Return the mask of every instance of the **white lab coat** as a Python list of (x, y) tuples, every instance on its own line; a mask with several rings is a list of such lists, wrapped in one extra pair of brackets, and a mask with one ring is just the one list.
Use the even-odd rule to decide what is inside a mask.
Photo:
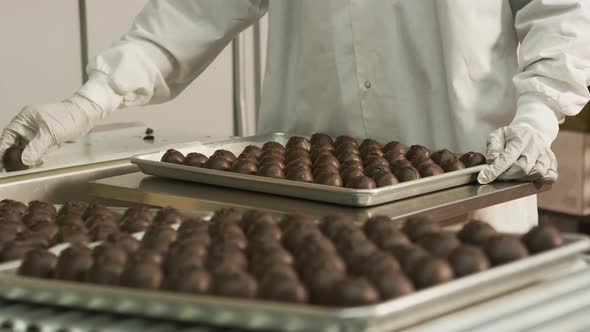
[[(550, 141), (557, 135), (559, 121), (566, 115), (576, 115), (588, 100), (590, 57), (590, 0), (390, 0), (386, 1), (346, 0), (255, 1), (237, 0), (154, 0), (147, 5), (136, 19), (131, 31), (116, 44), (91, 61), (88, 70), (96, 76), (106, 74), (111, 88), (125, 98), (122, 106), (164, 102), (178, 95), (238, 33), (269, 11), (268, 53), (259, 125), (259, 132), (287, 131), (303, 134), (322, 132), (334, 135), (347, 134), (359, 137), (372, 137), (383, 142), (397, 139), (410, 144), (423, 144), (435, 149), (444, 147), (459, 151), (485, 151), (487, 137), (494, 129), (511, 124), (527, 123), (544, 132)], [(536, 200), (535, 196), (480, 211), (475, 215), (506, 231), (524, 231), (537, 222)], [(91, 81), (81, 92), (89, 97), (108, 102), (109, 91)]]

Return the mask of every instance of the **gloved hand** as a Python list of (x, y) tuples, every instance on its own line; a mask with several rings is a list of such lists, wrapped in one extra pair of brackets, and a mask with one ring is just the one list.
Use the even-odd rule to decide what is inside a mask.
[(554, 154), (551, 150), (549, 140), (545, 137), (541, 131), (527, 126), (509, 126), (498, 129), (488, 137), (487, 150), (488, 166), (481, 171), (478, 176), (478, 182), (482, 184), (487, 184), (497, 179), (502, 180), (509, 180), (532, 181), (540, 180), (554, 183), (557, 179), (557, 161)]
[[(15, 144), (26, 145), (22, 155), (22, 161), (25, 165), (34, 166), (40, 165), (49, 149), (61, 145), (67, 141), (78, 138), (88, 132), (96, 122), (105, 116), (103, 109), (97, 104), (82, 95), (75, 94), (68, 99), (59, 103), (34, 106), (26, 106), (11, 122), (4, 130), (0, 138), (0, 156), (4, 155), (5, 150)], [(4, 166), (0, 164), (0, 170)]]

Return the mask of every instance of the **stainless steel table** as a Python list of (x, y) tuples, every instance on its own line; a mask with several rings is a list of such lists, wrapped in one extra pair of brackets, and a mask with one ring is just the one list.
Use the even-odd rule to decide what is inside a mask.
[(204, 210), (209, 211), (223, 207), (246, 207), (282, 213), (301, 212), (318, 216), (336, 213), (345, 213), (361, 219), (380, 214), (388, 215), (395, 218), (401, 218), (413, 215), (419, 215), (441, 220), (453, 218), (463, 215), (467, 212), (538, 193), (550, 189), (550, 184), (541, 184), (514, 182), (496, 183), (488, 185), (467, 185), (367, 208), (357, 208), (271, 195), (247, 191), (152, 177), (138, 172), (92, 181), (89, 186), (89, 194), (103, 198), (159, 206), (172, 206), (184, 210)]

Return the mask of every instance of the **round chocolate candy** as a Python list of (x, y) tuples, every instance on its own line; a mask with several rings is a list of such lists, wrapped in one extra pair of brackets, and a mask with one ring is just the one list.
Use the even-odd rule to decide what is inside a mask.
[(373, 189), (377, 187), (377, 186), (374, 180), (369, 177), (365, 176), (360, 176), (356, 177), (350, 178), (345, 182), (345, 187), (347, 188), (362, 189)]
[(125, 218), (130, 217), (137, 218), (139, 217), (147, 219), (151, 222), (154, 217), (152, 213), (149, 209), (148, 207), (139, 205), (141, 206), (136, 206), (128, 208), (125, 212), (122, 217)]
[(395, 151), (389, 151), (383, 155), (383, 158), (388, 161), (390, 165), (399, 160), (406, 160), (405, 154)]
[(215, 267), (224, 264), (228, 264), (239, 268), (245, 270), (248, 266), (246, 257), (243, 251), (239, 247), (232, 243), (225, 243), (213, 242), (211, 247), (209, 249), (208, 258), (207, 262), (211, 270), (215, 270)]
[(392, 170), (396, 171), (396, 170), (408, 167), (413, 167), (413, 164), (408, 160), (405, 157), (394, 161), (390, 163)]
[(120, 227), (121, 230), (128, 233), (133, 233), (145, 231), (152, 223), (152, 220), (145, 217), (136, 217), (138, 218), (130, 217), (123, 217), (120, 222), (121, 226)]
[(231, 171), (236, 173), (247, 174), (255, 174), (259, 171), (255, 162), (251, 160), (242, 158), (240, 158), (235, 161), (231, 167)]
[(364, 166), (365, 168), (377, 166), (381, 166), (385, 168), (389, 169), (390, 165), (388, 161), (384, 158), (380, 156), (376, 155), (369, 155), (371, 156), (364, 157)]
[(495, 229), (487, 223), (480, 221), (474, 220), (464, 225), (460, 231), (458, 232), (458, 236), (461, 241), (471, 244), (479, 246), (483, 246), (491, 236), (497, 235)]
[(271, 151), (266, 151), (261, 154), (261, 156), (259, 159), (259, 163), (260, 165), (269, 164), (277, 164), (283, 168), (284, 168), (284, 163), (286, 159), (284, 154), (281, 154), (277, 152)]
[[(179, 227), (177, 231), (180, 237), (183, 233), (190, 232), (197, 230), (202, 231), (207, 234), (209, 224), (210, 223), (200, 218), (188, 218), (183, 221)], [(241, 219), (241, 212), (238, 217), (238, 220)]]
[(457, 171), (458, 170), (465, 169), (465, 165), (462, 162), (455, 158), (456, 159), (453, 159), (449, 160), (441, 165), (441, 166), (445, 172)]
[(50, 252), (42, 249), (35, 249), (28, 252), (24, 257), (24, 259), (18, 269), (18, 274), (24, 276), (40, 278), (51, 278), (54, 270), (57, 263), (57, 256)]
[(331, 302), (336, 306), (349, 307), (368, 305), (376, 303), (379, 301), (379, 294), (373, 285), (365, 278), (347, 278), (338, 282), (337, 282), (333, 289)]
[(311, 145), (310, 141), (306, 138), (299, 136), (293, 136), (288, 139), (288, 140), (285, 146), (288, 149), (298, 148), (302, 148), (306, 150), (310, 149)]
[(418, 261), (422, 259), (431, 256), (423, 248), (417, 245), (411, 244), (401, 244), (403, 245), (398, 245), (391, 249), (391, 253), (396, 257), (404, 271), (409, 271)]
[(6, 171), (10, 172), (15, 171), (21, 171), (26, 170), (30, 168), (30, 166), (23, 164), (21, 157), (23, 152), (22, 148), (16, 145), (13, 145), (6, 150), (2, 158), (2, 162)]
[(163, 262), (163, 257), (161, 253), (151, 250), (141, 248), (134, 252), (129, 254), (128, 259), (128, 264), (148, 264), (160, 266)]
[(326, 155), (328, 155), (333, 156), (334, 148), (331, 146), (323, 146), (319, 147), (313, 147), (310, 151), (309, 156), (313, 163), (314, 162), (321, 156)]
[(436, 258), (424, 258), (419, 260), (408, 270), (408, 274), (417, 288), (421, 289), (451, 281), (454, 277), (453, 269), (446, 261)]
[(52, 242), (52, 237), (46, 233), (36, 232), (30, 230), (26, 230), (16, 235), (16, 241), (23, 243), (27, 243), (32, 246), (39, 248), (46, 248), (50, 246)]
[(343, 164), (347, 162), (355, 162), (362, 163), (362, 161), (361, 156), (351, 151), (344, 151), (338, 154), (337, 155), (337, 159)]
[(312, 169), (312, 174), (314, 177), (318, 176), (322, 174), (339, 174), (340, 172), (340, 168), (333, 165), (324, 165), (321, 167), (316, 167)]
[(259, 284), (259, 294), (260, 298), (273, 301), (296, 303), (304, 303), (308, 302), (308, 294), (306, 289), (298, 280), (288, 279), (279, 279), (265, 278), (264, 281)]
[(355, 154), (356, 155), (360, 155), (360, 152), (357, 145), (353, 143), (342, 143), (344, 144), (337, 145), (335, 148), (334, 153), (335, 155), (339, 155), (345, 153)]
[(198, 167), (204, 167), (208, 159), (204, 154), (194, 152), (192, 153), (187, 154), (184, 160), (184, 164), (189, 166)]
[(34, 249), (39, 249), (29, 243), (26, 243), (15, 241), (11, 242), (5, 244), (2, 248), (0, 252), (0, 262), (5, 262), (22, 259), (28, 252)]
[(493, 265), (500, 265), (524, 258), (528, 256), (528, 250), (517, 237), (509, 235), (494, 235), (488, 239), (484, 247), (484, 250)]
[(87, 271), (85, 279), (88, 282), (103, 285), (119, 285), (121, 276), (123, 273), (125, 268), (124, 265), (109, 263), (107, 264), (95, 264)]
[(412, 145), (406, 154), (406, 159), (411, 160), (419, 156), (423, 156), (430, 157), (430, 151), (425, 147), (421, 145)]
[(402, 229), (407, 236), (413, 241), (417, 241), (421, 237), (427, 234), (432, 233), (439, 233), (441, 229), (440, 225), (432, 220), (421, 218), (409, 218), (405, 223)]
[(343, 181), (341, 177), (337, 173), (323, 172), (325, 173), (320, 173), (316, 176), (314, 178), (314, 182), (320, 184), (338, 187), (342, 187), (343, 185)]
[(303, 168), (311, 171), (312, 162), (309, 158), (306, 157), (304, 158), (293, 159), (287, 163), (286, 168), (287, 172), (291, 171), (289, 170), (299, 169)]
[(109, 264), (124, 265), (127, 261), (128, 256), (128, 252), (122, 247), (116, 245), (104, 243), (94, 248), (92, 253), (94, 260), (94, 264), (97, 265)]
[(367, 138), (363, 140), (359, 146), (359, 149), (365, 149), (370, 146), (375, 146), (381, 148), (381, 144), (377, 141), (373, 139), (369, 138)]
[(105, 242), (118, 246), (124, 249), (126, 252), (131, 253), (135, 252), (139, 249), (140, 245), (139, 240), (129, 234), (125, 233), (115, 233), (108, 236)]
[(320, 167), (333, 166), (337, 168), (339, 168), (341, 164), (340, 163), (336, 157), (331, 154), (322, 154), (315, 159), (313, 166), (314, 169)]
[(236, 159), (236, 158), (235, 154), (230, 151), (223, 149), (218, 149), (220, 150), (216, 150), (211, 157), (220, 157), (226, 159), (230, 164), (234, 162)]
[(358, 227), (355, 223), (355, 219), (349, 215), (343, 214), (335, 214), (324, 217), (321, 222), (320, 228), (324, 234), (332, 239), (342, 228), (351, 229), (358, 229)]
[(379, 293), (381, 300), (388, 300), (403, 296), (415, 292), (415, 288), (412, 282), (404, 273), (400, 271), (387, 270), (375, 275), (369, 276), (369, 278), (377, 289)]
[(434, 163), (422, 163), (418, 168), (419, 174), (420, 172), (421, 177), (427, 177), (439, 175), (444, 174), (444, 171), (441, 167)]
[(315, 304), (326, 305), (333, 305), (333, 290), (337, 284), (347, 276), (344, 273), (332, 270), (322, 269), (311, 275), (305, 281), (307, 287), (310, 293), (311, 302)]
[(449, 161), (449, 160), (453, 160), (457, 157), (450, 151), (446, 149), (442, 149), (444, 150), (439, 150), (431, 154), (431, 159), (439, 166)]
[(411, 159), (410, 160), (410, 161), (415, 168), (419, 168), (423, 165), (428, 164), (434, 164), (434, 162), (427, 156), (423, 155), (419, 155)]
[(393, 152), (399, 153), (404, 155), (408, 152), (406, 146), (401, 143), (397, 141), (392, 141), (390, 142), (389, 142), (383, 146), (382, 150), (384, 153)]
[(30, 227), (39, 223), (52, 223), (54, 218), (54, 217), (44, 212), (29, 212), (31, 213), (27, 213), (23, 218), (22, 221), (26, 226)]
[(418, 244), (428, 251), (432, 256), (441, 258), (445, 258), (449, 256), (455, 249), (459, 247), (461, 243), (455, 234), (450, 232), (442, 232), (438, 233), (432, 233), (426, 234), (420, 237), (418, 241)]
[(364, 176), (364, 173), (362, 169), (354, 167), (347, 167), (342, 169), (341, 170), (341, 176), (345, 183), (353, 178)]
[(361, 156), (366, 159), (372, 156), (379, 156), (379, 157), (383, 156), (383, 151), (382, 153), (380, 146), (370, 145), (368, 147), (367, 145), (364, 149), (360, 149)]
[(127, 264), (125, 269), (121, 277), (121, 285), (132, 288), (149, 289), (159, 289), (161, 286), (163, 278), (163, 274), (159, 265), (147, 263), (133, 263), (131, 264)]
[(382, 172), (377, 174), (373, 177), (373, 178), (378, 188), (379, 187), (383, 187), (397, 184), (400, 182), (399, 181), (392, 173), (388, 172)]
[(79, 201), (74, 201), (70, 202), (67, 202), (59, 209), (58, 214), (59, 216), (66, 215), (74, 215), (83, 216), (85, 212), (89, 205), (87, 202)]
[(388, 231), (392, 229), (395, 230), (399, 230), (399, 224), (393, 221), (390, 217), (383, 215), (378, 215), (368, 219), (363, 225), (363, 229), (367, 235), (376, 234), (383, 231)]
[(394, 170), (394, 174), (398, 179), (400, 182), (404, 182), (416, 180), (421, 178), (419, 171), (416, 168), (412, 167), (403, 167), (399, 168), (395, 168)]
[(175, 230), (169, 226), (163, 224), (151, 226), (145, 233), (141, 241), (142, 247), (148, 249), (153, 250), (157, 252), (165, 252), (168, 248), (171, 243), (175, 241), (177, 235)]
[(117, 227), (113, 225), (107, 224), (99, 224), (90, 228), (89, 232), (88, 233), (90, 237), (90, 238), (93, 242), (98, 241), (103, 241), (107, 239), (111, 234), (118, 233), (119, 231)]
[(206, 247), (196, 245), (183, 247), (181, 246), (174, 246), (176, 242), (168, 251), (164, 266), (167, 275), (182, 275), (182, 270), (193, 267), (200, 269), (206, 267), (206, 261), (207, 251)]
[(410, 244), (410, 240), (404, 233), (397, 229), (393, 228), (385, 228), (377, 232), (372, 232), (368, 234), (368, 237), (379, 247), (384, 250), (390, 251), (397, 246), (406, 244)]
[(174, 149), (168, 149), (161, 158), (161, 161), (164, 162), (178, 164), (184, 164), (185, 156), (180, 152)]
[(84, 226), (85, 224), (91, 227), (97, 224), (108, 223), (108, 217), (100, 216), (92, 216), (86, 219), (86, 223), (79, 215), (63, 215), (59, 217), (55, 220), (55, 224), (61, 227), (68, 225), (73, 225)]
[(183, 217), (177, 209), (167, 206), (169, 207), (164, 207), (159, 210), (158, 211), (155, 216), (154, 221), (155, 224), (174, 225), (181, 224), (183, 221)]
[(313, 176), (310, 170), (302, 169), (295, 169), (295, 170), (287, 172), (286, 179), (295, 181), (308, 182), (313, 182)]
[(262, 150), (262, 149), (256, 146), (252, 145), (248, 145), (243, 151), (242, 154), (250, 159), (256, 160), (259, 159), (263, 151)]
[(472, 167), (486, 164), (486, 159), (484, 155), (480, 153), (474, 152), (468, 152), (461, 156), (459, 159), (465, 166), (466, 167)]
[(86, 277), (86, 273), (91, 267), (93, 263), (93, 258), (90, 249), (82, 245), (75, 244), (61, 252), (56, 264), (54, 276), (57, 279), (71, 281), (84, 281)]
[[(13, 226), (9, 224), (0, 223), (0, 246), (2, 246), (14, 240), (17, 236), (17, 229)], [(54, 225), (52, 224), (47, 224), (50, 225)], [(42, 225), (44, 224), (39, 224)], [(24, 224), (23, 227), (24, 229)]]
[(227, 243), (231, 243), (232, 245), (237, 247), (241, 250), (245, 249), (248, 244), (248, 241), (243, 231), (237, 226), (232, 227), (228, 227), (222, 232), (212, 233), (213, 237), (213, 242)]
[(341, 135), (341, 136), (336, 137), (334, 145), (339, 146), (345, 144), (350, 144), (356, 146), (354, 147), (358, 147), (359, 146), (358, 141), (354, 138), (350, 136), (345, 135)]
[(232, 273), (234, 274), (229, 274), (217, 276), (213, 281), (213, 286), (212, 291), (214, 295), (222, 296), (244, 298), (255, 298), (259, 287), (253, 277), (246, 273)]
[(390, 173), (390, 171), (389, 166), (377, 165), (373, 165), (364, 169), (364, 174), (369, 177), (373, 178), (377, 175), (383, 173)]
[(58, 232), (55, 236), (54, 243), (86, 243), (90, 242), (86, 227), (77, 225), (65, 225), (61, 226)]
[(52, 203), (43, 201), (35, 200), (30, 202), (29, 202), (28, 206), (29, 212), (38, 213), (43, 213), (48, 214), (53, 217), (57, 216), (57, 211), (55, 207)]
[(319, 133), (314, 133), (310, 138), (310, 142), (312, 146), (314, 146), (333, 145), (334, 143), (333, 139), (328, 135), (327, 134)]
[(273, 141), (269, 142), (263, 143), (262, 150), (269, 151), (274, 151), (279, 153), (284, 154), (286, 151), (285, 147), (281, 144), (277, 142), (271, 142)]
[(556, 228), (549, 226), (535, 226), (528, 232), (523, 236), (523, 241), (531, 253), (537, 253), (556, 248), (563, 244), (563, 240), (559, 232)]
[(102, 216), (107, 218), (111, 218), (114, 217), (114, 214), (110, 209), (103, 205), (94, 203), (94, 204), (89, 205), (83, 217), (85, 219), (86, 219), (93, 216)]
[(175, 274), (169, 275), (164, 282), (164, 288), (169, 290), (183, 293), (202, 294), (208, 293), (212, 282), (210, 274), (206, 270), (196, 267), (187, 267)]
[(455, 249), (449, 256), (448, 260), (452, 267), (456, 277), (461, 277), (489, 269), (490, 263), (486, 255), (480, 248), (470, 245), (464, 244)]
[(215, 155), (209, 158), (205, 164), (205, 167), (209, 169), (225, 171), (229, 170), (231, 168), (232, 162), (225, 158), (219, 155), (215, 156)]
[(365, 169), (363, 164), (362, 161), (354, 159), (351, 160), (347, 160), (342, 163), (340, 169), (343, 170), (344, 170), (348, 168), (353, 168), (361, 170)]
[(380, 250), (375, 250), (364, 258), (363, 260), (356, 261), (355, 264), (348, 267), (350, 271), (359, 275), (363, 275), (367, 276), (378, 275), (382, 274), (386, 271), (395, 271), (400, 270), (400, 265), (398, 261), (390, 255)]
[(281, 167), (276, 165), (272, 165), (268, 166), (269, 165), (264, 165), (258, 169), (258, 175), (268, 177), (281, 179), (285, 178), (285, 175), (282, 168)]

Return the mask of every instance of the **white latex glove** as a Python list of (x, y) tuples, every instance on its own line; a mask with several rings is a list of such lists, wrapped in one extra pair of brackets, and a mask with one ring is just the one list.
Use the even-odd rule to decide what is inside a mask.
[(489, 135), (487, 146), (487, 152), (488, 166), (481, 171), (478, 176), (478, 182), (482, 184), (487, 184), (497, 179), (500, 180), (541, 181), (554, 182), (557, 180), (557, 161), (554, 154), (551, 150), (549, 141), (539, 130), (526, 126), (509, 126), (498, 129)]
[[(60, 146), (67, 141), (73, 140), (87, 133), (98, 120), (102, 119), (105, 115), (101, 107), (85, 97), (75, 94), (64, 102), (33, 106), (26, 106), (11, 122), (4, 130), (0, 138), (0, 157), (4, 154), (6, 149), (15, 144), (26, 146), (23, 152), (22, 161), (25, 165), (36, 166), (42, 163), (47, 152), (50, 148)], [(0, 164), (0, 170), (4, 166)]]

